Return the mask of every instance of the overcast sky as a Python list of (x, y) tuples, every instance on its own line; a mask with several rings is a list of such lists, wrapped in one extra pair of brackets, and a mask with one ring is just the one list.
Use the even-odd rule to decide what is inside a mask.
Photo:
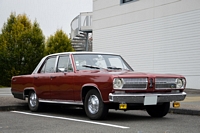
[(8, 17), (10, 16), (11, 12), (16, 12), (16, 15), (25, 13), (33, 23), (35, 19), (39, 23), (41, 30), (42, 28), (43, 33), (46, 37), (52, 35), (56, 32), (57, 29), (62, 29), (65, 33), (69, 34), (71, 31), (70, 24), (73, 19), (81, 12), (92, 12), (93, 8), (93, 0), (0, 0), (0, 29), (2, 29), (4, 23), (7, 22)]

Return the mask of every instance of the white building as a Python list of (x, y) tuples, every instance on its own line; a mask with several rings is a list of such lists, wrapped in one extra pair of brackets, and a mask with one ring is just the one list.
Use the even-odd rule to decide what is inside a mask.
[(125, 58), (135, 71), (140, 71), (158, 73), (172, 73), (184, 75), (187, 80), (187, 88), (193, 88), (200, 89), (200, 0), (93, 0), (93, 15), (92, 19), (93, 39), (93, 51), (98, 51), (120, 53)]
[(71, 24), (72, 30), (71, 37), (73, 40), (73, 45), (76, 50), (89, 50), (88, 48), (87, 41), (88, 33), (93, 33), (93, 51), (97, 51), (117, 53), (121, 54), (125, 58), (135, 71), (158, 73), (172, 73), (184, 75), (187, 80), (187, 88), (191, 88), (200, 89), (200, 0), (93, 0), (93, 13), (82, 13), (73, 20)]

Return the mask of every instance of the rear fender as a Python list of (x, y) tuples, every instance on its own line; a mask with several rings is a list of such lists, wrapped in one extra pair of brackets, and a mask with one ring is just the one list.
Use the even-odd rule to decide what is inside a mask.
[(36, 91), (34, 87), (27, 87), (24, 89), (24, 93), (22, 94), (24, 94), (24, 98), (28, 97), (30, 92), (33, 91), (36, 93)]

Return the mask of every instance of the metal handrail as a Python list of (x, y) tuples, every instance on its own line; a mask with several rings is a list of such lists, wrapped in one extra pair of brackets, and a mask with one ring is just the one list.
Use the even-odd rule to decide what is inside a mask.
[[(92, 31), (92, 12), (83, 12), (85, 13), (81, 13), (73, 19), (70, 25), (71, 25), (71, 31), (70, 38), (73, 40), (78, 39), (79, 41), (74, 41), (73, 46), (76, 50), (81, 51), (86, 50), (87, 52), (88, 48), (88, 33), (91, 33)], [(83, 41), (80, 41), (81, 39)], [(84, 42), (85, 40), (85, 44)]]
[(73, 38), (77, 35), (82, 31), (92, 32), (92, 12), (86, 12), (82, 13), (79, 13), (81, 14), (77, 16), (72, 20), (71, 25), (71, 38)]

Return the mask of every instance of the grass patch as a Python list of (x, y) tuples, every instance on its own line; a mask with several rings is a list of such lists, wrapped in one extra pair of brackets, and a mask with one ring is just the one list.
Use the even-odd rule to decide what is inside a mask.
[(7, 87), (0, 85), (0, 88), (7, 88)]

